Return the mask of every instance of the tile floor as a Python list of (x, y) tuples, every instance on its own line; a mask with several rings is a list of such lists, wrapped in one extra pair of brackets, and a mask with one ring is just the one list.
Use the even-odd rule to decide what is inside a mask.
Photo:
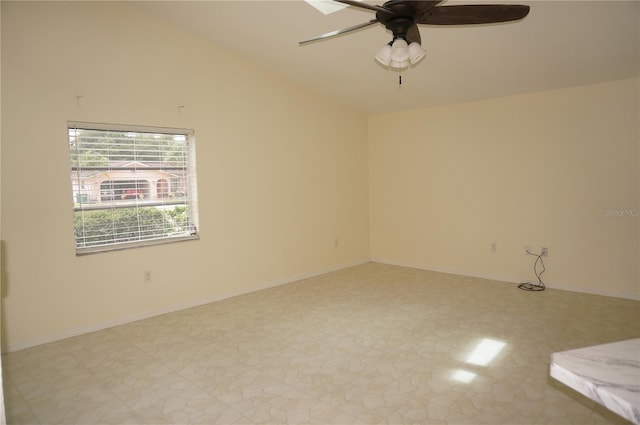
[[(554, 290), (532, 293), (517, 289), (513, 284), (371, 263), (251, 294), (9, 354), (3, 356), (8, 423), (19, 424), (331, 424), (586, 424), (627, 423), (548, 377), (549, 358), (552, 352), (640, 336), (640, 302)], [(485, 340), (504, 342), (504, 348), (486, 365), (469, 363), (470, 355)]]

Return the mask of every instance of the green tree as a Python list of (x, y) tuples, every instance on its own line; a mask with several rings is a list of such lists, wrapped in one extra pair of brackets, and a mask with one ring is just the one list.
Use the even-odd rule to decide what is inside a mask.
[(166, 211), (166, 214), (173, 224), (175, 229), (178, 231), (182, 231), (186, 230), (190, 223), (190, 218), (189, 214), (188, 207), (184, 206), (176, 206), (174, 209)]
[(72, 167), (85, 167), (92, 166), (105, 167), (109, 165), (109, 162), (107, 157), (94, 150), (86, 150), (72, 156)]
[(80, 211), (75, 214), (75, 226), (76, 244), (83, 247), (113, 243), (131, 242), (167, 236), (173, 232), (173, 225), (164, 212), (152, 207), (147, 208), (125, 208), (110, 210), (88, 211)]
[(186, 139), (184, 135), (162, 134), (105, 130), (93, 130), (69, 128), (69, 148), (73, 167), (103, 166), (115, 161), (164, 162), (168, 165), (177, 166), (185, 166), (186, 154)]

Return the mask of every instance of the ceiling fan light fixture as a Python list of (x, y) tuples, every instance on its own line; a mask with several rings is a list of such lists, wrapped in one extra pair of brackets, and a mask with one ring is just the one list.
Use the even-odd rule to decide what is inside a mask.
[(389, 66), (391, 61), (391, 54), (392, 48), (390, 44), (387, 44), (381, 48), (378, 52), (375, 57), (376, 61), (377, 61), (384, 66)]
[(411, 42), (408, 47), (409, 55), (409, 60), (412, 65), (416, 64), (425, 57), (426, 53), (422, 48), (420, 44), (416, 42)]

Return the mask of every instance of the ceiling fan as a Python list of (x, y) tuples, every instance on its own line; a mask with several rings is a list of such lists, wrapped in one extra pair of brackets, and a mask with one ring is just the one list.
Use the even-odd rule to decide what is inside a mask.
[(421, 39), (417, 24), (432, 25), (471, 25), (500, 23), (520, 20), (528, 15), (530, 7), (526, 5), (498, 4), (452, 5), (439, 5), (443, 0), (388, 0), (381, 6), (373, 5), (353, 0), (333, 0), (340, 3), (376, 12), (376, 17), (367, 22), (350, 27), (325, 33), (319, 36), (300, 41), (298, 45), (304, 45), (309, 43), (334, 37), (380, 23), (393, 33), (393, 40), (381, 49), (375, 57), (382, 65), (397, 69), (402, 69), (417, 63), (426, 55), (421, 46)]

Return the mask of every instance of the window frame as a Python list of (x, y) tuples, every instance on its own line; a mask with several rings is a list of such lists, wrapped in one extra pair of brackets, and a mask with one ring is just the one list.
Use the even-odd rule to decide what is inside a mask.
[[(67, 121), (67, 132), (68, 154), (73, 210), (74, 245), (77, 256), (179, 242), (199, 239), (199, 230), (195, 138), (193, 129), (74, 121)], [(82, 151), (71, 137), (74, 130), (84, 130), (105, 133), (101, 136), (107, 141), (109, 132), (115, 132), (167, 136), (184, 136), (185, 148), (179, 153), (184, 155), (183, 166), (176, 166), (164, 161), (142, 167), (135, 166), (113, 166), (115, 161), (111, 155), (107, 157), (107, 166), (82, 166), (78, 161), (78, 156)], [(85, 212), (98, 211), (114, 211), (120, 209), (135, 210), (138, 226), (138, 239), (125, 241), (117, 240), (107, 243), (87, 244), (85, 230), (77, 230), (76, 215), (80, 212), (83, 227), (85, 222)], [(89, 171), (98, 172), (102, 171), (109, 176), (113, 172), (133, 171), (134, 177), (136, 170), (165, 172), (178, 171), (185, 174), (178, 177), (167, 175), (160, 186), (160, 181), (146, 181), (146, 188), (140, 189), (137, 180), (120, 180), (121, 184), (119, 191), (121, 197), (117, 197), (113, 189), (115, 179), (101, 181), (97, 187), (97, 198), (89, 201), (83, 193), (86, 178), (81, 174)], [(184, 205), (187, 219), (186, 230), (178, 234), (161, 235), (153, 233), (148, 237), (143, 237), (142, 227), (145, 222), (140, 217), (141, 209), (163, 210)], [(169, 194), (175, 186), (173, 179), (184, 180), (184, 192), (180, 192), (179, 199), (167, 197), (164, 191), (168, 188)], [(106, 182), (111, 190), (107, 195), (112, 199), (103, 199), (103, 186)], [(112, 219), (112, 233), (107, 232), (114, 240), (119, 235)], [(144, 159), (133, 159), (124, 161), (128, 164), (144, 164)], [(144, 193), (149, 198), (152, 191), (156, 193), (155, 199), (146, 199)], [(79, 240), (78, 231), (82, 234), (84, 239)], [(162, 196), (158, 196), (158, 190), (162, 190)], [(124, 145), (135, 147), (135, 141), (129, 145)], [(151, 188), (155, 184), (159, 186)]]

